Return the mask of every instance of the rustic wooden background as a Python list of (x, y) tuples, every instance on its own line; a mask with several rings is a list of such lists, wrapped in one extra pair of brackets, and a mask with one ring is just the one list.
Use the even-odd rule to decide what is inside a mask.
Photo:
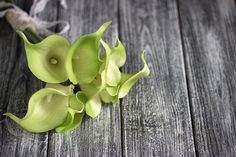
[[(26, 112), (28, 99), (33, 93), (45, 85), (33, 76), (27, 66), (24, 48), (20, 39), (4, 19), (0, 19), (0, 129), (0, 157), (26, 157), (30, 156), (39, 157), (49, 156), (82, 157), (116, 157), (123, 156), (127, 157), (138, 156), (175, 157), (191, 156), (202, 157), (236, 157), (236, 6), (234, 0), (96, 0), (67, 0), (69, 10), (64, 10), (56, 1), (50, 1), (45, 11), (40, 15), (43, 20), (68, 20), (72, 28), (65, 36), (72, 42), (83, 34), (94, 32), (104, 21), (113, 20), (112, 25), (105, 35), (105, 39), (113, 44), (117, 36), (126, 45), (128, 58), (127, 64), (121, 71), (135, 72), (140, 69), (142, 65), (139, 56), (140, 50), (146, 48), (146, 58), (151, 71), (150, 77), (140, 80), (133, 88), (129, 95), (116, 105), (104, 104), (101, 115), (94, 119), (86, 118), (80, 127), (73, 131), (62, 134), (58, 134), (53, 131), (39, 134), (34, 134), (27, 132), (10, 120), (1, 115), (7, 111), (23, 117)], [(32, 2), (27, 0), (17, 0), (17, 4), (28, 12)]]

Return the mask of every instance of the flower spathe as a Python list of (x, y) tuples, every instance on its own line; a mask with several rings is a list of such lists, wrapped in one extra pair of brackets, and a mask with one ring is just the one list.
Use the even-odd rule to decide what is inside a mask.
[(57, 84), (58, 85), (50, 85), (42, 89), (41, 89), (32, 95), (29, 101), (27, 114), (21, 119), (12, 114), (8, 112), (4, 114), (13, 120), (22, 127), (27, 130), (31, 132), (44, 132), (48, 131), (57, 127), (63, 123), (66, 117), (68, 112), (67, 110), (69, 103), (69, 98), (73, 93), (73, 86), (71, 86), (71, 85), (67, 87)]
[(23, 39), (25, 48), (28, 65), (29, 68), (34, 75), (39, 79), (45, 82), (50, 83), (60, 83), (65, 81), (69, 79), (68, 78), (67, 72), (65, 66), (65, 59), (67, 55), (68, 50), (70, 46), (69, 42), (63, 37), (58, 35), (53, 35), (49, 36), (42, 41), (38, 43), (34, 44), (29, 41), (26, 37), (23, 32), (19, 31), (17, 31), (18, 33), (21, 37)]

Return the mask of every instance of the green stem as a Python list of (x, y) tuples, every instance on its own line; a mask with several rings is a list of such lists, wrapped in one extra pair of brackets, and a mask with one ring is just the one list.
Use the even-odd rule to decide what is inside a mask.
[[(38, 32), (34, 32), (31, 28), (27, 27), (29, 28), (26, 28), (23, 32), (26, 36), (30, 42), (35, 43), (37, 43), (43, 40), (43, 38), (36, 33)], [(5, 4), (7, 5), (0, 6), (0, 11), (3, 10), (5, 10), (9, 8), (13, 8), (11, 7), (13, 6), (9, 5)], [(14, 4), (16, 2), (13, 0), (5, 0), (5, 2), (12, 3)]]
[(36, 44), (34, 43), (38, 43), (42, 41), (44, 39), (35, 32), (31, 29), (30, 28), (26, 28), (23, 32), (26, 36), (27, 38), (30, 42)]
[(5, 0), (5, 2), (12, 3), (14, 4), (16, 2), (13, 0)]

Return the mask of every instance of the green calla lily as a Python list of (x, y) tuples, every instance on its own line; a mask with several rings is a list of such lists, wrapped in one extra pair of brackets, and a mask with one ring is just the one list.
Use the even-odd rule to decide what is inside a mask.
[(74, 84), (79, 84), (77, 83), (83, 84), (87, 84), (92, 82), (98, 73), (101, 62), (99, 58), (99, 50), (100, 40), (103, 33), (107, 28), (110, 25), (111, 21), (104, 23), (95, 33), (82, 36), (73, 44), (69, 50), (66, 60), (66, 66), (68, 74), (70, 81)]
[(56, 128), (56, 132), (62, 133), (63, 132), (71, 130), (79, 126), (81, 123), (85, 113), (84, 110), (85, 103), (88, 101), (86, 96), (85, 93), (80, 91), (76, 93), (78, 94), (71, 96), (69, 105), (68, 110), (68, 114), (66, 119), (62, 125)]
[(139, 72), (135, 74), (123, 73), (121, 77), (122, 78), (121, 85), (119, 89), (118, 96), (118, 98), (122, 98), (127, 95), (130, 90), (134, 84), (135, 84), (137, 80), (141, 78), (146, 77), (150, 74), (150, 71), (144, 58), (144, 52), (146, 51), (142, 51), (141, 55), (141, 59), (144, 65), (143, 69), (139, 71)]
[(61, 133), (72, 130), (73, 129), (74, 129), (80, 125), (82, 121), (85, 114), (84, 112), (80, 113), (81, 114), (76, 113), (73, 109), (69, 108), (68, 109), (68, 114), (66, 120), (63, 124), (63, 125), (55, 129), (57, 131), (55, 132)]
[[(117, 41), (116, 47), (107, 44), (101, 39), (100, 41), (101, 43), (105, 49), (106, 55), (103, 64), (101, 64), (99, 71), (96, 78), (92, 83), (88, 84), (80, 84), (80, 88), (86, 93), (89, 99), (87, 103), (86, 104), (85, 110), (88, 115), (93, 118), (95, 118), (100, 112), (102, 103), (101, 100), (101, 96), (104, 95), (104, 102), (110, 102), (110, 96), (108, 99), (108, 95), (104, 94), (103, 94), (107, 84), (110, 85), (115, 86), (120, 82), (121, 78), (121, 74), (118, 66), (120, 66), (124, 64), (123, 62), (125, 62), (126, 58), (125, 50), (121, 42)], [(118, 90), (114, 87), (107, 87), (107, 90), (112, 93), (111, 95), (115, 96), (115, 91), (117, 94)], [(117, 98), (113, 96), (111, 101), (116, 100), (117, 103)], [(116, 54), (121, 54), (122, 57), (121, 57)], [(113, 60), (110, 59), (113, 58)], [(120, 59), (121, 61), (118, 60)]]
[(100, 97), (102, 100), (103, 101), (107, 103), (110, 102), (117, 103), (119, 100), (119, 98), (122, 98), (127, 95), (130, 90), (134, 84), (135, 84), (137, 80), (141, 78), (146, 77), (150, 74), (150, 71), (144, 58), (144, 51), (142, 51), (141, 55), (141, 59), (144, 65), (143, 69), (139, 71), (139, 72), (135, 74), (125, 73), (121, 73), (121, 80), (118, 86), (114, 87), (108, 86), (100, 93)]
[(17, 32), (24, 41), (25, 48), (26, 52), (27, 60), (29, 68), (34, 75), (39, 79), (45, 82), (50, 83), (58, 83), (66, 81), (68, 77), (65, 65), (65, 59), (70, 45), (68, 41), (63, 37), (58, 35), (51, 35), (46, 38), (40, 42), (35, 44), (31, 43), (27, 38), (23, 32), (19, 31), (17, 31)]
[(48, 86), (38, 91), (32, 95), (29, 101), (27, 114), (21, 119), (17, 117), (11, 113), (8, 112), (4, 114), (10, 118), (22, 127), (27, 130), (31, 132), (43, 132), (48, 131), (57, 127), (62, 124), (65, 120), (67, 116), (68, 111), (67, 110), (69, 102), (69, 98), (73, 93), (73, 88), (75, 88), (71, 85), (66, 87), (58, 84), (54, 84), (50, 85), (50, 83)]

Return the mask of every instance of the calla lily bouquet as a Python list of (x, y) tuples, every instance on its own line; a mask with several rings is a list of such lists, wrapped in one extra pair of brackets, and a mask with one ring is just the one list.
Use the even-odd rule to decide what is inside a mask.
[[(10, 118), (25, 129), (31, 132), (45, 132), (54, 129), (58, 132), (64, 132), (75, 128), (80, 125), (85, 114), (93, 118), (95, 118), (101, 111), (102, 102), (108, 103), (112, 102), (114, 104), (119, 102), (119, 99), (127, 95), (131, 88), (139, 78), (148, 76), (150, 72), (144, 57), (144, 52), (141, 52), (141, 59), (144, 65), (142, 69), (137, 73), (124, 73), (119, 70), (126, 63), (126, 53), (125, 48), (122, 43), (117, 39), (115, 46), (108, 44), (102, 40), (102, 34), (111, 23), (110, 21), (105, 23), (94, 33), (82, 36), (71, 45), (64, 37), (54, 34), (47, 37), (39, 42), (34, 43), (29, 40), (24, 32), (18, 30), (17, 32), (23, 40), (26, 52), (28, 66), (32, 73), (39, 79), (47, 83), (45, 88), (41, 89), (32, 95), (29, 101), (27, 114), (21, 119), (11, 113), (8, 112), (4, 114)], [(61, 84), (69, 79), (73, 83), (67, 87)], [(79, 85), (81, 90), (75, 93), (73, 90), (75, 85)], [(102, 45), (105, 51), (103, 55), (100, 51), (100, 45)]]

